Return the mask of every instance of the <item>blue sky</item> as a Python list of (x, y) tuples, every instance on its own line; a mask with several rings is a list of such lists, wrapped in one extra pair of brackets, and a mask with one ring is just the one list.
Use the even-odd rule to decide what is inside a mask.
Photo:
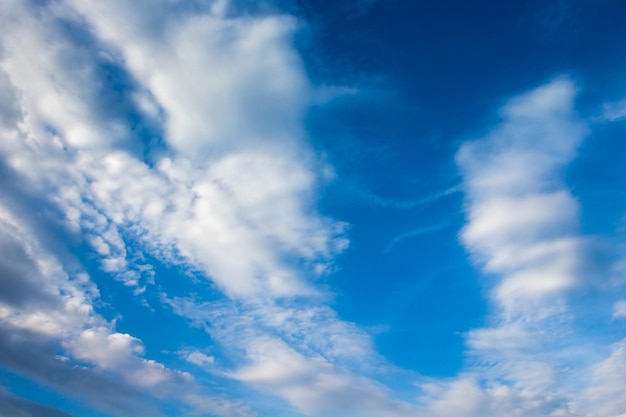
[(626, 417), (626, 164), (626, 79), (625, 6), (616, 0), (572, 0), (501, 2), (362, 0), (344, 5), (329, 1), (190, 1), (0, 0), (0, 74), (0, 415), (22, 416), (407, 417)]

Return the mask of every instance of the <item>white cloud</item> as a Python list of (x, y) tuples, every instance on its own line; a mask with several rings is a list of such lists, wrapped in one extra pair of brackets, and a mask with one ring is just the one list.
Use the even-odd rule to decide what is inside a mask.
[[(86, 274), (80, 270), (69, 273), (67, 269), (70, 263), (62, 263), (58, 255), (49, 249), (46, 243), (45, 230), (34, 230), (32, 217), (21, 212), (17, 215), (7, 208), (0, 207), (0, 247), (8, 248), (16, 256), (10, 262), (2, 262), (3, 273), (0, 278), (3, 283), (14, 287), (9, 299), (0, 299), (0, 333), (4, 341), (0, 363), (18, 373), (26, 373), (37, 380), (51, 384), (75, 397), (87, 399), (105, 409), (125, 415), (142, 409), (148, 415), (157, 415), (140, 398), (135, 389), (152, 387), (159, 383), (171, 383), (188, 377), (165, 368), (162, 364), (141, 358), (143, 351), (141, 341), (128, 335), (115, 332), (107, 321), (93, 310), (99, 293)], [(114, 401), (111, 390), (113, 383), (128, 392)], [(85, 361), (95, 368), (83, 368)], [(123, 385), (116, 379), (121, 376), (124, 380)], [(59, 359), (59, 348), (64, 355)], [(18, 288), (11, 283), (20, 283)]]
[[(21, 98), (23, 108), (28, 109), (28, 120), (21, 129), (29, 139), (26, 143), (16, 134), (3, 146), (11, 167), (29, 179), (32, 186), (53, 197), (72, 228), (88, 235), (88, 241), (101, 256), (103, 269), (134, 287), (152, 280), (143, 265), (138, 265), (121, 234), (140, 239), (161, 257), (175, 253), (201, 268), (229, 294), (246, 297), (263, 292), (287, 295), (312, 291), (299, 274), (284, 261), (286, 257), (302, 257), (316, 263), (345, 246), (345, 240), (334, 238), (343, 226), (317, 216), (307, 199), (317, 183), (314, 156), (302, 143), (299, 122), (304, 102), (308, 86), (299, 61), (289, 42), (294, 23), (286, 17), (226, 19), (209, 15), (200, 18), (182, 13), (171, 25), (154, 14), (141, 14), (141, 5), (82, 3), (75, 5), (91, 26), (108, 43), (113, 59), (117, 56), (145, 93), (164, 112), (165, 141), (173, 148), (158, 155), (151, 167), (128, 150), (131, 127), (105, 112), (105, 103), (98, 101), (101, 58), (85, 48), (72, 48), (72, 40), (63, 35), (51, 15), (43, 24), (26, 12), (6, 40), (3, 64)], [(133, 22), (122, 31), (116, 21), (120, 14)], [(120, 126), (119, 139), (111, 140), (111, 126)], [(65, 6), (63, 13), (75, 19), (80, 19)], [(21, 6), (15, 5), (10, 10), (18, 14)], [(45, 150), (46, 157), (42, 164), (40, 153)], [(189, 63), (198, 58), (197, 68)], [(32, 56), (21, 51), (34, 51)]]
[[(228, 148), (232, 144), (258, 146), (258, 140), (278, 142), (285, 147), (301, 134), (301, 113), (308, 99), (309, 86), (302, 69), (302, 63), (290, 43), (296, 21), (287, 16), (271, 16), (255, 18), (226, 18), (221, 14), (204, 13), (199, 15), (182, 12), (171, 4), (164, 2), (149, 6), (152, 13), (145, 13), (146, 5), (141, 3), (81, 1), (72, 2), (75, 8), (88, 19), (99, 36), (122, 54), (131, 73), (153, 96), (166, 113), (167, 142), (176, 150), (188, 156), (199, 152), (203, 157), (215, 146)], [(128, 23), (122, 26), (118, 24), (119, 16), (124, 16)]]
[(444, 223), (445, 224), (441, 224), (430, 226), (424, 226), (416, 228), (407, 232), (402, 233), (390, 240), (384, 248), (383, 251), (385, 254), (391, 252), (394, 247), (399, 243), (403, 241), (414, 237), (438, 232), (447, 227), (449, 225)]
[[(149, 388), (161, 383), (170, 381), (177, 376), (161, 364), (151, 360), (146, 360), (138, 357), (144, 353), (143, 345), (140, 340), (127, 334), (113, 333), (108, 328), (96, 327), (83, 330), (77, 338), (64, 343), (75, 359), (93, 364), (103, 369), (112, 371), (124, 377), (128, 383), (143, 388)], [(187, 375), (180, 374), (184, 378), (191, 378)]]
[[(470, 369), (458, 378), (424, 385), (423, 409), (399, 400), (373, 377), (392, 367), (376, 354), (371, 338), (354, 324), (341, 320), (312, 279), (347, 245), (341, 224), (317, 213), (314, 198), (325, 168), (305, 142), (302, 119), (313, 93), (292, 42), (297, 22), (288, 16), (229, 17), (227, 3), (188, 10), (177, 2), (72, 1), (41, 4), (8, 0), (0, 21), (3, 27), (0, 72), (0, 157), (18, 186), (8, 189), (0, 214), (0, 247), (16, 255), (13, 260), (0, 260), (0, 268), (31, 277), (8, 287), (13, 293), (0, 293), (1, 332), (17, 336), (1, 341), (0, 362), (56, 387), (62, 387), (63, 375), (71, 375), (72, 389), (102, 408), (121, 415), (160, 415), (154, 408), (142, 413), (142, 394), (181, 402), (193, 412), (229, 416), (256, 415), (248, 406), (213, 394), (190, 377), (147, 358), (143, 342), (130, 334), (120, 333), (93, 309), (99, 294), (77, 263), (56, 250), (31, 207), (45, 207), (51, 224), (78, 242), (89, 244), (104, 271), (140, 292), (159, 279), (142, 259), (143, 251), (165, 263), (182, 264), (204, 274), (227, 296), (221, 302), (162, 297), (175, 311), (203, 328), (232, 356), (228, 367), (201, 349), (184, 353), (187, 362), (209, 369), (214, 377), (238, 381), (283, 400), (299, 413), (335, 416), (428, 415), (575, 416), (603, 417), (620, 412), (621, 402), (612, 386), (618, 386), (623, 350), (620, 344), (590, 359), (586, 354), (596, 342), (580, 347), (571, 335), (572, 315), (567, 303), (567, 293), (586, 284), (584, 272), (589, 241), (578, 232), (579, 205), (561, 181), (560, 170), (572, 159), (587, 129), (574, 112), (575, 85), (563, 78), (511, 101), (502, 111), (503, 123), (483, 139), (465, 145), (457, 156), (467, 195), (468, 224), (461, 233), (462, 241), (484, 271), (496, 277), (489, 295), (494, 307), (489, 326), (468, 334)], [(112, 97), (105, 67), (117, 70), (127, 93)], [(402, 208), (415, 207), (457, 192), (456, 187), (418, 201), (405, 203), (374, 202)], [(30, 334), (37, 362), (29, 367), (18, 354), (27, 347)], [(563, 380), (571, 376), (591, 376), (592, 384), (574, 388)], [(117, 392), (112, 380), (129, 392), (117, 405), (102, 405)], [(131, 113), (145, 121), (148, 133), (141, 133), (127, 117)], [(78, 33), (63, 29), (62, 18)], [(605, 401), (598, 413), (588, 409)]]
[(235, 366), (227, 370), (217, 360), (211, 371), (250, 385), (266, 393), (282, 398), (304, 415), (388, 415), (415, 415), (415, 406), (396, 399), (391, 391), (373, 379), (377, 375), (394, 372), (394, 368), (375, 352), (370, 337), (353, 324), (340, 320), (332, 309), (324, 306), (315, 306), (298, 303), (291, 305), (236, 303), (225, 301), (200, 304), (192, 299), (175, 298), (171, 299), (164, 296), (164, 301), (171, 306), (176, 313), (191, 320), (193, 324), (203, 328), (229, 351), (231, 360), (235, 359)]
[(244, 351), (249, 343), (264, 334), (270, 334), (287, 342), (291, 347), (308, 356), (323, 357), (330, 362), (372, 368), (384, 366), (384, 360), (376, 354), (370, 336), (354, 324), (340, 319), (335, 311), (327, 306), (297, 302), (276, 304), (272, 302), (244, 303), (235, 303), (227, 301), (202, 303), (190, 298), (168, 298), (164, 294), (163, 301), (172, 307), (175, 313), (190, 320), (196, 326), (205, 328), (213, 337), (219, 340), (232, 350)]
[(515, 390), (503, 384), (484, 385), (472, 377), (463, 376), (453, 381), (427, 384), (423, 387), (428, 396), (437, 400), (426, 400), (428, 410), (427, 415), (442, 417), (449, 417), (461, 415), (472, 417), (492, 416), (494, 415), (506, 417), (572, 417), (581, 415), (571, 409), (567, 399), (552, 393), (540, 393)]
[[(475, 262), (488, 276), (488, 295), (492, 308), (485, 327), (472, 330), (466, 335), (468, 367), (462, 374), (447, 381), (428, 381), (421, 385), (425, 410), (436, 416), (467, 415), (600, 417), (615, 416), (624, 410), (622, 400), (613, 395), (624, 388), (624, 382), (619, 379), (623, 341), (608, 349), (605, 340), (586, 334), (587, 330), (577, 312), (575, 295), (596, 284), (592, 257), (594, 240), (579, 233), (579, 204), (562, 182), (563, 167), (572, 160), (586, 132), (586, 126), (577, 116), (574, 107), (576, 88), (571, 80), (560, 78), (511, 100), (502, 109), (502, 122), (483, 138), (463, 145), (456, 156), (463, 175), (468, 222), (461, 232), (460, 238)], [(596, 295), (592, 302), (597, 303), (601, 295)]]
[(610, 352), (608, 357), (594, 366), (590, 376), (591, 382), (590, 386), (584, 394), (589, 403), (586, 408), (590, 410), (593, 416), (614, 416), (619, 417), (626, 408), (626, 399), (623, 394), (626, 383), (626, 338), (611, 346)]
[(579, 283), (581, 264), (584, 260), (584, 240), (578, 236), (578, 205), (567, 189), (562, 186), (559, 179), (559, 169), (572, 158), (586, 131), (584, 124), (576, 118), (573, 107), (575, 88), (570, 80), (558, 79), (547, 85), (511, 101), (502, 112), (504, 119), (501, 125), (482, 140), (465, 144), (458, 153), (457, 159), (463, 173), (468, 197), (468, 212), (469, 222), (462, 232), (462, 240), (475, 257), (489, 272), (503, 274), (501, 284), (496, 290), (497, 301), (511, 314), (528, 306), (529, 300), (561, 291)]
[[(312, 91), (292, 41), (297, 22), (288, 16), (228, 17), (228, 7), (190, 10), (170, 2), (55, 2), (47, 4), (7, 1), (3, 21), (2, 88), (10, 92), (0, 111), (10, 116), (3, 127), (0, 151), (4, 163), (33, 199), (52, 208), (52, 217), (62, 231), (93, 248), (102, 270), (141, 293), (157, 279), (151, 267), (142, 261), (144, 251), (165, 263), (184, 264), (203, 273), (245, 313), (228, 312), (220, 323), (238, 325), (242, 333), (212, 332), (225, 347), (241, 351), (245, 361), (260, 357), (259, 334), (296, 358), (294, 372), (308, 374), (291, 391), (279, 377), (262, 378), (260, 365), (235, 364), (230, 378), (266, 389), (304, 411), (343, 413), (358, 409), (369, 415), (409, 410), (381, 385), (340, 368), (339, 362), (358, 368), (380, 360), (373, 351), (370, 338), (323, 303), (324, 297), (311, 281), (348, 242), (341, 236), (344, 225), (318, 215), (313, 198), (325, 168), (304, 140), (302, 119)], [(3, 320), (22, 329), (45, 334), (61, 344), (69, 364), (77, 363), (100, 377), (121, 380), (126, 385), (164, 399), (187, 392), (180, 400), (197, 412), (252, 416), (253, 412), (237, 402), (212, 395), (186, 375), (146, 358), (142, 341), (129, 334), (119, 333), (92, 309), (95, 297), (72, 283), (62, 309), (44, 312), (2, 307)], [(63, 270), (67, 265), (51, 256), (51, 266), (40, 269), (42, 280), (59, 272), (55, 286), (70, 281), (92, 286), (84, 274), (74, 280)], [(139, 114), (157, 138), (150, 150), (144, 152), (141, 135), (127, 116)], [(116, 68), (128, 94), (117, 93), (107, 83), (109, 67)], [(185, 358), (194, 364), (211, 365), (215, 359), (194, 351)], [(203, 316), (202, 306), (190, 305), (186, 317)], [(204, 304), (213, 316), (224, 312), (216, 306)], [(19, 224), (33, 213), (25, 212), (14, 223)], [(322, 375), (314, 376), (315, 366), (321, 363)], [(360, 406), (350, 402), (361, 396), (365, 398)], [(62, 19), (77, 32), (67, 31)]]
[(201, 352), (197, 351), (186, 351), (182, 352), (182, 356), (189, 362), (201, 367), (209, 367), (214, 365), (215, 359), (213, 356), (209, 356)]
[(626, 300), (620, 300), (615, 303), (613, 309), (613, 319), (618, 319), (625, 318), (626, 316)]
[(0, 409), (2, 409), (4, 417), (72, 417), (72, 415), (52, 407), (41, 405), (31, 401), (21, 398), (10, 393), (0, 385)]
[(222, 398), (195, 394), (188, 394), (184, 396), (184, 402), (192, 407), (192, 415), (204, 415), (206, 414), (229, 417), (254, 417), (259, 415), (248, 407), (238, 402), (229, 401)]
[(602, 119), (607, 120), (605, 121), (611, 122), (622, 119), (626, 118), (626, 100), (622, 100), (617, 102), (609, 103), (604, 104), (603, 109)]
[(252, 363), (232, 373), (232, 377), (258, 386), (272, 393), (276, 393), (307, 415), (321, 415), (344, 416), (356, 415), (363, 416), (380, 416), (384, 415), (405, 416), (414, 416), (416, 412), (415, 406), (391, 398), (385, 387), (365, 378), (355, 376), (338, 370), (321, 357), (305, 357), (287, 346), (284, 342), (269, 338), (261, 338), (253, 341), (248, 347), (247, 358)]

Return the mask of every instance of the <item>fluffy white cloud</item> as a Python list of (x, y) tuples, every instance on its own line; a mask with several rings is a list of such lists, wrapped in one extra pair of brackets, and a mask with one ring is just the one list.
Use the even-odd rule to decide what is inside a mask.
[[(172, 3), (162, 2), (155, 4), (117, 1), (104, 3), (95, 1), (70, 2), (90, 23), (100, 38), (109, 43), (116, 52), (122, 54), (127, 68), (141, 85), (148, 91), (165, 114), (166, 140), (176, 150), (187, 156), (194, 155), (204, 157), (216, 148), (238, 147), (243, 143), (255, 147), (259, 145), (259, 140), (289, 147), (301, 134), (301, 113), (308, 100), (309, 88), (299, 57), (291, 45), (292, 35), (296, 22), (287, 16), (229, 18), (224, 15), (224, 6), (198, 14), (189, 13)], [(124, 25), (119, 24), (120, 15), (125, 17)]]
[[(286, 294), (310, 291), (292, 269), (286, 266), (276, 251), (309, 259), (328, 256), (346, 243), (332, 238), (342, 228), (316, 216), (306, 199), (315, 185), (315, 162), (310, 151), (301, 144), (300, 119), (303, 105), (295, 103), (306, 99), (306, 82), (297, 57), (287, 42), (294, 23), (286, 18), (228, 19), (207, 14), (202, 17), (182, 15), (168, 22), (140, 31), (151, 18), (139, 12), (141, 5), (80, 3), (76, 6), (116, 55), (121, 53), (127, 69), (163, 114), (165, 133), (163, 139), (172, 148), (158, 155), (151, 166), (127, 150), (132, 137), (129, 123), (104, 110), (107, 103), (98, 100), (102, 58), (86, 48), (76, 48), (50, 16), (43, 23), (27, 13), (14, 20), (20, 22), (6, 38), (3, 65), (21, 98), (23, 108), (28, 109), (28, 123), (22, 128), (29, 139), (25, 144), (18, 136), (5, 145), (11, 156), (8, 163), (48, 194), (55, 192), (69, 223), (91, 235), (88, 240), (103, 257), (103, 267), (133, 285), (140, 285), (140, 271), (133, 271), (119, 227), (131, 223), (138, 235), (169, 251), (175, 251), (195, 264), (200, 264), (229, 294), (250, 295), (263, 291)], [(180, 52), (190, 47), (190, 56), (202, 60), (195, 69)], [(118, 15), (129, 16), (128, 34), (117, 25)], [(167, 84), (174, 93), (162, 93), (159, 82)], [(215, 32), (223, 42), (210, 47), (205, 44), (215, 42)], [(229, 123), (223, 112), (238, 120)], [(39, 151), (48, 155), (42, 165)], [(17, 5), (8, 10), (21, 13)]]

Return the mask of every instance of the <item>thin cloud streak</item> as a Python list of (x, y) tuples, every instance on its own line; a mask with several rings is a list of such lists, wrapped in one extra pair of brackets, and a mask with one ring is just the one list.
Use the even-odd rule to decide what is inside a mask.
[(389, 241), (389, 243), (383, 248), (382, 253), (390, 253), (397, 244), (405, 240), (419, 236), (427, 234), (435, 233), (450, 227), (450, 223), (437, 224), (439, 225), (427, 226), (419, 227), (404, 233), (400, 234)]
[(462, 185), (457, 185), (441, 191), (418, 199), (405, 201), (401, 200), (387, 199), (362, 190), (357, 191), (365, 200), (372, 204), (388, 208), (400, 209), (402, 210), (411, 209), (427, 205), (462, 191)]

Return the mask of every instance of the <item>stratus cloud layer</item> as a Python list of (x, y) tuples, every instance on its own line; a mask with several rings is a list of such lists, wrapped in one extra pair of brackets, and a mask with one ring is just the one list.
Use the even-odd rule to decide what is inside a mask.
[[(201, 361), (201, 366), (215, 366), (215, 378), (243, 383), (283, 399), (292, 413), (346, 415), (410, 415), (411, 406), (395, 399), (382, 384), (352, 373), (361, 368), (375, 370), (382, 360), (373, 351), (369, 337), (322, 303), (321, 294), (309, 279), (326, 271), (330, 258), (347, 244), (341, 235), (343, 225), (317, 215), (314, 206), (315, 187), (326, 170), (307, 147), (301, 132), (301, 116), (311, 88), (291, 43), (296, 21), (286, 16), (229, 18), (226, 4), (189, 4), (189, 8), (171, 2), (81, 1), (41, 2), (3, 1), (2, 74), (2, 163), (11, 180), (2, 184), (2, 245), (17, 255), (1, 267), (16, 279), (6, 285), (16, 290), (2, 300), (3, 366), (54, 386), (117, 415), (159, 415), (159, 401), (177, 402), (181, 413), (198, 412), (241, 417), (255, 413), (238, 401), (218, 396), (196, 382), (193, 376), (146, 358), (143, 341), (118, 331), (94, 309), (100, 294), (66, 242), (86, 243), (98, 258), (103, 271), (126, 284), (136, 294), (156, 290), (154, 269), (142, 261), (144, 252), (169, 264), (188, 266), (203, 273), (227, 296), (219, 305), (192, 298), (161, 298), (166, 306), (204, 328), (233, 355), (230, 369), (212, 360)], [(28, 367), (19, 352), (35, 353), (41, 362)]]
[(464, 178), (468, 222), (459, 237), (487, 275), (492, 311), (488, 327), (471, 331), (467, 338), (469, 358), (474, 364), (457, 378), (447, 382), (436, 381), (424, 384), (425, 400), (433, 415), (442, 416), (579, 416), (616, 417), (626, 411), (626, 403), (618, 393), (625, 388), (624, 359), (625, 339), (612, 341), (588, 334), (577, 322), (589, 320), (588, 314), (597, 314), (596, 319), (611, 320), (611, 297), (604, 294), (590, 301), (597, 305), (606, 304), (606, 311), (578, 313), (576, 304), (588, 288), (597, 286), (597, 279), (611, 280), (594, 270), (594, 240), (581, 236), (578, 230), (579, 205), (563, 183), (563, 169), (574, 157), (588, 127), (577, 116), (574, 106), (576, 87), (570, 79), (561, 78), (512, 100), (502, 110), (502, 123), (480, 140), (466, 143), (458, 152), (457, 159)]

